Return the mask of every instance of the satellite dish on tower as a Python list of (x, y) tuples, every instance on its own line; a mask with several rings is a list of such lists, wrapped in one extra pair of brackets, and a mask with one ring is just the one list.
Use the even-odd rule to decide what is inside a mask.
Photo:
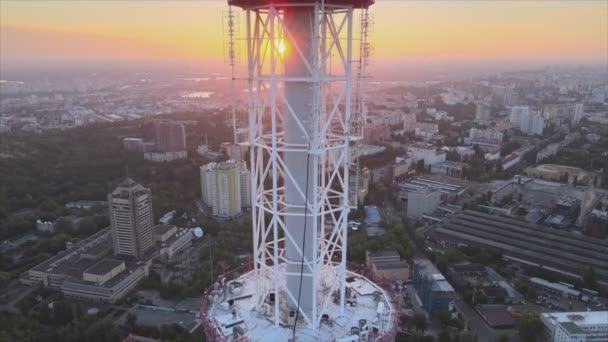
[(195, 227), (197, 228), (193, 229), (193, 233), (196, 238), (202, 238), (203, 236), (203, 231), (201, 227)]

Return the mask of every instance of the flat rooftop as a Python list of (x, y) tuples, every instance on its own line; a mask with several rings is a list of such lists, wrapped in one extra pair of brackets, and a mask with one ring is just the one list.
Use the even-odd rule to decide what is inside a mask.
[(83, 271), (94, 265), (98, 261), (94, 259), (81, 258), (81, 253), (87, 253), (89, 249), (96, 250), (101, 245), (112, 246), (110, 226), (76, 243), (70, 248), (60, 252), (43, 262), (33, 267), (31, 270), (41, 272), (50, 272), (58, 274), (63, 274), (76, 277), (80, 277)]
[[(288, 341), (293, 335), (293, 328), (284, 324), (288, 312), (281, 312), (279, 326), (274, 326), (270, 317), (263, 315), (263, 307), (258, 303), (259, 290), (272, 284), (272, 278), (266, 274), (258, 274), (253, 270), (227, 283), (225, 288), (231, 288), (233, 284), (240, 284), (239, 296), (235, 297), (220, 286), (221, 292), (227, 294), (217, 296), (215, 302), (202, 309), (203, 319), (207, 319), (220, 338), (229, 338), (232, 334), (234, 325), (242, 328), (248, 341)], [(295, 341), (338, 341), (351, 336), (351, 327), (359, 325), (359, 320), (364, 319), (370, 323), (376, 321), (380, 337), (392, 331), (396, 324), (393, 305), (387, 292), (364, 276), (347, 271), (344, 286), (348, 287), (357, 294), (356, 299), (348, 298), (356, 302), (355, 306), (345, 305), (343, 315), (338, 305), (331, 300), (326, 302), (324, 312), (329, 316), (330, 324), (320, 324), (318, 330), (314, 331), (306, 324), (301, 315), (295, 333)], [(330, 273), (326, 271), (320, 271), (321, 277), (331, 277)], [(374, 299), (374, 293), (380, 293), (380, 303)], [(232, 308), (226, 302), (233, 298)], [(284, 268), (285, 263), (278, 266)], [(384, 307), (380, 312), (379, 307)]]
[(430, 187), (439, 189), (442, 193), (449, 194), (458, 195), (464, 192), (465, 188), (459, 185), (450, 183), (442, 182), (424, 178), (416, 177), (399, 183), (400, 190), (410, 192), (416, 192), (422, 189)]
[(368, 258), (372, 261), (376, 258), (390, 258), (388, 257), (395, 258), (399, 258), (400, 260), (400, 256), (398, 252), (394, 250), (383, 250), (381, 251), (369, 252), (368, 250), (367, 254)]
[(501, 304), (487, 304), (483, 305), (479, 305), (475, 308), (482, 316), (487, 323), (491, 326), (496, 327), (510, 327), (515, 324), (515, 320), (513, 316), (509, 313), (506, 306)]
[(176, 226), (172, 225), (159, 224), (154, 227), (154, 233), (157, 234), (164, 234), (174, 228), (176, 228)]
[(103, 259), (91, 267), (85, 270), (84, 273), (86, 273), (96, 275), (104, 275), (125, 262), (123, 261), (118, 260), (114, 259)]
[(558, 312), (544, 313), (540, 315), (555, 322), (563, 323), (570, 322), (576, 324), (593, 325), (597, 325), (601, 324), (608, 325), (608, 311), (588, 311), (590, 312), (585, 311), (583, 312)]
[(409, 268), (407, 264), (403, 261), (391, 261), (389, 262), (374, 262), (375, 267), (379, 270), (393, 270), (398, 269)]
[(367, 206), (365, 207), (366, 219), (366, 223), (371, 224), (377, 224), (381, 222), (381, 217), (379, 208), (375, 206)]
[(600, 279), (608, 279), (608, 241), (569, 233), (508, 218), (468, 210), (457, 214), (442, 223), (434, 232), (440, 236), (468, 244), (501, 249), (505, 255), (559, 270), (579, 274), (592, 265)]

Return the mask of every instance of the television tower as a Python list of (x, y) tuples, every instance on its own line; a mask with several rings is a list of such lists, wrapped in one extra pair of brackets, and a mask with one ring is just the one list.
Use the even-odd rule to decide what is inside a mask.
[(366, 10), (375, 0), (228, 0), (228, 5), (244, 9), (246, 22), (248, 103), (253, 235), (253, 270), (231, 280), (224, 279), (208, 292), (208, 305), (201, 309), (209, 339), (237, 340), (241, 337), (251, 341), (330, 340), (351, 336), (359, 336), (349, 341), (377, 341), (396, 329), (393, 305), (385, 291), (368, 279), (347, 270), (346, 255), (349, 202), (349, 182), (352, 88), (353, 14), (357, 8)]

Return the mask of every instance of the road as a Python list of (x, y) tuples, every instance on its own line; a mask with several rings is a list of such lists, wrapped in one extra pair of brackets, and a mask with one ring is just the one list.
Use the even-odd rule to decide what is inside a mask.
[(514, 329), (494, 329), (487, 325), (486, 323), (472, 307), (462, 299), (458, 294), (454, 302), (458, 311), (470, 324), (473, 333), (478, 335), (481, 341), (496, 341), (499, 336), (503, 334), (508, 334), (510, 342), (517, 342), (522, 341)]
[(0, 311), (5, 311), (11, 313), (20, 313), (19, 309), (14, 306), (24, 298), (31, 293), (36, 290), (37, 286), (31, 286), (17, 285), (17, 287), (13, 289), (6, 291), (18, 291), (21, 287), (25, 288), (15, 296), (9, 302), (5, 304), (0, 306)]

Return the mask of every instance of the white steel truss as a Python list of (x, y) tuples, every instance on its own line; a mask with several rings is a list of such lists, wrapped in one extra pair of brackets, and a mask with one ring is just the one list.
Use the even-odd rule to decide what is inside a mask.
[(255, 294), (258, 307), (269, 306), (274, 325), (287, 324), (287, 314), (299, 307), (299, 316), (310, 328), (317, 328), (332, 301), (340, 306), (340, 314), (344, 314), (345, 294), (347, 219), (349, 208), (349, 127), (351, 111), (351, 77), (353, 6), (338, 5), (309, 0), (308, 2), (258, 6), (245, 9), (247, 35), (249, 139), (250, 147), (253, 236), (254, 244), (253, 259), (258, 288)]

